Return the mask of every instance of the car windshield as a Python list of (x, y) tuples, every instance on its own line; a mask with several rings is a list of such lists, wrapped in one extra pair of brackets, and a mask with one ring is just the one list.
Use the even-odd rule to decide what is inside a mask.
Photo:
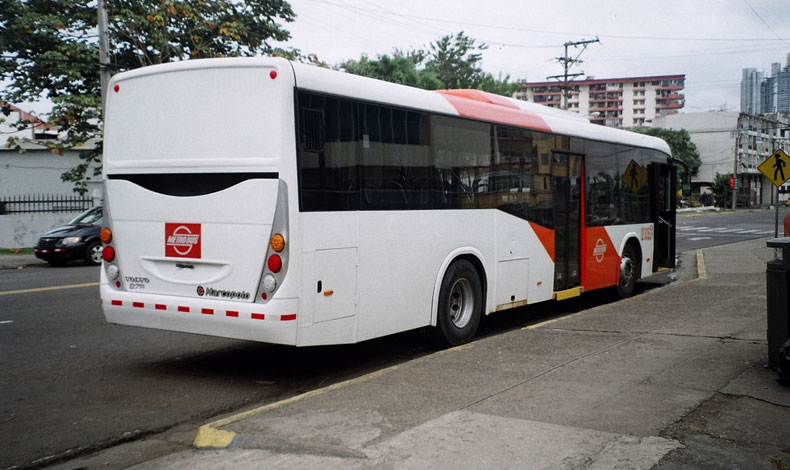
[(95, 207), (82, 213), (73, 219), (67, 224), (71, 225), (97, 225), (101, 223), (102, 219), (102, 207)]

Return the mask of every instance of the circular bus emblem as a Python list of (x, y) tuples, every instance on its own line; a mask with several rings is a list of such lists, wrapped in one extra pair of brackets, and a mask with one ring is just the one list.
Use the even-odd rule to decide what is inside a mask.
[(593, 252), (593, 255), (598, 263), (602, 263), (607, 247), (607, 245), (600, 237), (596, 242)]
[(199, 241), (200, 235), (199, 234), (193, 234), (188, 227), (181, 225), (176, 228), (168, 238), (167, 243), (176, 253), (182, 256), (186, 256)]

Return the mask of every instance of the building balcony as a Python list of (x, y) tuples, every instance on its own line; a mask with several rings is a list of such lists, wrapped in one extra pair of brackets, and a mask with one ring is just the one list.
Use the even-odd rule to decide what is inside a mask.
[(657, 90), (682, 90), (684, 89), (684, 85), (674, 84), (671, 84), (667, 85), (660, 85), (654, 88)]

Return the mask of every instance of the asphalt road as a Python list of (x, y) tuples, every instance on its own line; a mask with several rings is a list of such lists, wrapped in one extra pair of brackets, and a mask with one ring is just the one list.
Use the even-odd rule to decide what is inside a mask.
[[(774, 237), (775, 223), (775, 210), (754, 210), (747, 211), (716, 213), (707, 212), (699, 213), (686, 213), (678, 214), (676, 235), (677, 243), (676, 252), (681, 252), (757, 238)], [(779, 236), (783, 236), (783, 219), (788, 209), (779, 208)]]
[[(301, 349), (118, 326), (105, 323), (98, 299), (98, 287), (92, 284), (98, 280), (98, 267), (73, 266), (58, 268), (40, 265), (24, 270), (0, 270), (0, 389), (3, 393), (0, 411), (0, 469), (46, 464), (170, 429), (180, 424), (201, 424), (213, 416), (257, 404), (271, 402), (433, 352), (420, 330), (354, 345)], [(678, 252), (773, 234), (773, 211), (755, 211), (732, 214), (686, 215), (678, 218)], [(494, 315), (481, 325), (481, 335), (496, 334), (553, 316), (615, 301), (610, 292), (593, 292), (568, 302), (543, 304)], [(30, 288), (36, 291), (8, 293)]]

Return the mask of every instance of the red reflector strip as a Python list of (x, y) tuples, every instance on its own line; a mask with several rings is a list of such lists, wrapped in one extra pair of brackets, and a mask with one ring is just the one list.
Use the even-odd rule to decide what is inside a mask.
[(167, 309), (166, 305), (160, 304), (156, 304), (155, 307), (158, 310), (165, 310)]
[(190, 312), (190, 308), (187, 306), (179, 306), (178, 309), (179, 312)]
[(237, 311), (226, 311), (226, 316), (229, 317), (239, 317), (239, 312)]
[(212, 315), (214, 314), (214, 310), (213, 309), (203, 308), (201, 311), (202, 314)]
[(133, 302), (133, 307), (138, 308), (144, 308), (144, 303), (142, 302)]
[(251, 313), (251, 318), (253, 319), (260, 320), (264, 320), (265, 318), (265, 314), (259, 313)]
[(111, 305), (116, 306), (122, 306), (122, 301), (118, 300), (112, 300), (111, 303)]
[(291, 321), (296, 319), (296, 314), (288, 314), (286, 315), (282, 315), (280, 319), (282, 321)]

